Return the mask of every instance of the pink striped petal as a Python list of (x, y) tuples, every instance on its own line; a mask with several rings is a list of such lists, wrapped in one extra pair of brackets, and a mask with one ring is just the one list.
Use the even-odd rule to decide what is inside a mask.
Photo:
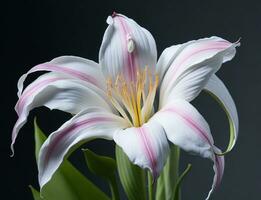
[(214, 163), (214, 167), (215, 174), (212, 188), (209, 194), (209, 196), (216, 187), (217, 187), (221, 180), (223, 175), (224, 163), (223, 157), (217, 157), (215, 153), (221, 152), (214, 146), (214, 142), (208, 124), (198, 111), (189, 103), (183, 100), (177, 100), (172, 103), (167, 105), (161, 110), (155, 114), (151, 120), (156, 121), (161, 124), (166, 132), (167, 138), (174, 144), (178, 146), (184, 150), (201, 156), (205, 158), (211, 159)]
[(123, 130), (118, 131), (120, 132), (115, 133), (114, 138), (115, 142), (120, 146), (129, 158), (131, 162), (143, 168), (149, 169), (152, 173), (154, 178), (157, 178), (159, 174), (163, 168), (167, 157), (169, 152), (169, 147), (167, 139), (165, 133), (164, 129), (156, 122), (149, 122), (138, 128), (134, 127)]
[(111, 140), (113, 137), (114, 132), (127, 126), (127, 123), (124, 119), (99, 108), (89, 108), (77, 115), (67, 122), (56, 131), (51, 134), (44, 143), (41, 148), (39, 154), (38, 168), (39, 172), (39, 182), (41, 189), (52, 177), (55, 172), (61, 164), (63, 160), (75, 147), (80, 145), (84, 142), (98, 138), (101, 138)]
[(22, 94), (19, 99), (15, 107), (16, 111), (18, 115), (18, 119), (13, 129), (12, 136), (12, 142), (11, 147), (12, 151), (18, 133), (21, 128), (26, 122), (30, 111), (35, 108), (41, 106), (45, 106), (51, 109), (57, 109), (74, 114), (75, 114), (91, 106), (98, 106), (108, 110), (112, 111), (106, 100), (106, 95), (103, 90), (96, 87), (89, 83), (74, 79), (69, 78), (53, 72), (51, 72), (41, 76), (27, 87)]
[(100, 66), (96, 63), (90, 60), (85, 59), (80, 57), (72, 56), (62, 56), (54, 59), (49, 62), (44, 63), (37, 65), (31, 69), (25, 74), (21, 76), (18, 82), (18, 96), (19, 98), (23, 90), (25, 80), (28, 75), (34, 72), (41, 71), (47, 71), (58, 72), (71, 77), (85, 81), (94, 85), (101, 88), (105, 88), (104, 85), (105, 81), (101, 81), (103, 80), (103, 75), (102, 75)]
[(235, 47), (239, 45), (239, 43), (231, 43), (221, 38), (216, 37), (212, 37), (188, 42), (187, 43), (169, 48), (164, 51), (159, 60), (158, 67), (157, 65), (158, 70), (162, 70), (160, 74), (165, 74), (162, 83), (160, 93), (160, 107), (164, 106), (168, 101), (172, 101), (176, 99), (184, 99), (188, 101), (192, 100), (197, 96), (207, 83), (210, 78), (221, 66), (225, 62), (231, 60), (234, 56), (236, 52)]
[(140, 26), (133, 20), (123, 15), (114, 13), (113, 16), (108, 16), (107, 22), (109, 25), (104, 35), (99, 54), (99, 60), (100, 64), (103, 68), (104, 73), (106, 77), (110, 78), (114, 78), (118, 75), (123, 75), (127, 80), (132, 81), (136, 80), (137, 71), (147, 66), (153, 71), (155, 67), (156, 63), (157, 56), (156, 45), (154, 40), (151, 34), (145, 29)]

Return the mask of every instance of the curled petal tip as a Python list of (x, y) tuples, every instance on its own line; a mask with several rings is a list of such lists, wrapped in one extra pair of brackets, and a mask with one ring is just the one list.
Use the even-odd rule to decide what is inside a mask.
[(14, 147), (12, 143), (10, 147), (11, 148), (11, 152), (10, 157), (14, 157)]
[(234, 43), (235, 45), (240, 46), (241, 45), (240, 40), (241, 42), (241, 37), (239, 37), (239, 39), (235, 42)]
[(112, 17), (118, 16), (117, 15), (118, 13), (114, 11), (113, 12), (111, 16)]

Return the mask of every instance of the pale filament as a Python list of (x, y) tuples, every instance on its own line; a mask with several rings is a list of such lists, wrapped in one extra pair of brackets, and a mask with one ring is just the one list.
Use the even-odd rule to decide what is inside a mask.
[(127, 82), (123, 75), (119, 74), (113, 82), (111, 78), (107, 78), (107, 92), (108, 96), (111, 101), (112, 105), (116, 108), (123, 118), (124, 118), (129, 122), (130, 126), (138, 127), (145, 123), (150, 118), (154, 111), (153, 109), (153, 105), (156, 93), (159, 80), (158, 79), (158, 75), (153, 73), (146, 66), (145, 69), (137, 72), (136, 81)]

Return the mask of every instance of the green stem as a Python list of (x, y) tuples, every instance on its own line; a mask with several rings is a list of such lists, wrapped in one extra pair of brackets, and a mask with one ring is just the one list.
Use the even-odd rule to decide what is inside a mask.
[(115, 176), (113, 176), (108, 180), (111, 193), (112, 199), (113, 200), (120, 200), (118, 188)]
[(148, 197), (149, 200), (154, 200), (154, 189), (153, 178), (150, 172), (148, 171), (147, 175), (148, 179), (148, 195), (149, 199)]
[(180, 176), (178, 179), (174, 189), (173, 195), (171, 199), (175, 200), (179, 200), (180, 198), (180, 190), (181, 184), (183, 180), (187, 175), (191, 169), (192, 165), (190, 164), (188, 164), (187, 168), (185, 170)]
[(157, 200), (171, 200), (173, 191), (179, 176), (179, 166), (180, 150), (178, 147), (172, 144), (170, 146), (170, 153), (167, 159), (166, 163), (162, 172), (160, 176), (157, 181), (157, 184), (155, 198)]

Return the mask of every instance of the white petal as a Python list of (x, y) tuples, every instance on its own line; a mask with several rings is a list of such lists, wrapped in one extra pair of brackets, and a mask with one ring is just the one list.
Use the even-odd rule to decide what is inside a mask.
[(156, 45), (154, 40), (151, 34), (145, 29), (140, 26), (133, 20), (125, 16), (118, 14), (114, 13), (112, 17), (110, 16), (108, 17), (107, 22), (109, 25), (105, 32), (101, 46), (99, 54), (99, 61), (101, 66), (102, 66), (105, 77), (114, 79), (118, 75), (122, 75), (128, 80), (134, 81), (136, 79), (137, 71), (147, 66), (153, 71), (155, 68), (157, 56)]
[(93, 61), (85, 59), (80, 57), (72, 56), (62, 56), (54, 59), (49, 62), (44, 63), (37, 65), (29, 70), (27, 73), (21, 76), (18, 82), (18, 96), (19, 98), (23, 90), (25, 80), (28, 75), (34, 72), (41, 71), (49, 71), (62, 73), (71, 77), (85, 81), (94, 85), (101, 88), (105, 88), (105, 81), (99, 65)]
[(178, 45), (174, 45), (165, 49), (160, 56), (156, 66), (156, 70), (159, 76), (159, 79), (162, 80), (166, 72), (169, 68), (171, 65), (173, 61), (181, 50), (183, 49), (185, 45), (179, 44)]
[(211, 153), (209, 150), (211, 150), (211, 145), (213, 144), (213, 140), (212, 136), (210, 132), (210, 128), (205, 120), (191, 104), (185, 101), (181, 100), (177, 100), (174, 102), (166, 106), (161, 110), (154, 115), (153, 118), (160, 122), (166, 131), (167, 136), (170, 141), (179, 146), (183, 149), (190, 152), (194, 152), (201, 155), (203, 157), (210, 157)]
[(137, 127), (130, 128), (124, 129), (126, 130), (121, 130), (114, 134), (114, 139), (116, 143), (120, 146), (129, 158), (131, 162), (143, 168), (148, 168), (156, 179), (164, 166), (167, 157), (169, 152), (169, 145), (166, 137), (165, 132), (161, 125), (156, 122), (148, 122), (141, 127), (135, 128)]
[(205, 90), (211, 94), (221, 105), (225, 111), (228, 117), (230, 125), (230, 139), (229, 144), (225, 152), (225, 153), (231, 151), (235, 144), (238, 136), (238, 132), (239, 126), (237, 110), (234, 102), (228, 90), (222, 81), (215, 75), (213, 75), (207, 84), (204, 89)]
[(71, 113), (75, 114), (91, 106), (98, 106), (106, 109), (111, 111), (111, 108), (106, 101), (106, 96), (102, 90), (96, 87), (89, 83), (79, 80), (74, 79), (70, 79), (54, 72), (50, 72), (41, 76), (27, 87), (22, 94), (19, 99), (17, 103), (15, 108), (19, 117), (13, 129), (12, 136), (12, 143), (11, 145), (12, 151), (14, 142), (21, 127), (26, 123), (30, 110), (40, 106), (45, 106), (51, 109), (57, 109)]
[(166, 132), (167, 137), (170, 141), (184, 150), (201, 156), (205, 158), (211, 159), (214, 163), (214, 167), (215, 175), (212, 188), (210, 194), (215, 189), (220, 182), (222, 178), (224, 165), (222, 167), (220, 163), (223, 158), (221, 157), (217, 157), (216, 153), (219, 153), (219, 151), (214, 145), (213, 139), (208, 124), (205, 120), (195, 108), (189, 103), (183, 100), (177, 100), (172, 103), (167, 105), (161, 110), (155, 114), (151, 120), (159, 122), (163, 127)]
[(212, 38), (207, 38), (189, 42), (178, 46), (169, 48), (164, 51), (157, 66), (158, 70), (162, 69), (159, 74), (165, 74), (165, 75), (162, 81), (160, 93), (160, 107), (164, 106), (168, 101), (172, 101), (176, 99), (184, 99), (188, 101), (192, 100), (197, 96), (207, 83), (210, 78), (220, 67), (224, 62), (231, 60), (234, 56), (236, 52), (235, 47), (239, 45), (239, 43), (231, 43), (221, 38), (215, 37), (210, 37)]
[(126, 121), (119, 117), (115, 115), (109, 113), (104, 110), (97, 108), (89, 108), (77, 115), (67, 122), (60, 128), (49, 136), (42, 146), (39, 153), (38, 169), (39, 171), (39, 183), (41, 188), (49, 181), (62, 162), (65, 157), (70, 152), (75, 148), (84, 142), (97, 138), (112, 139), (114, 132), (119, 129), (125, 128), (127, 125)]

